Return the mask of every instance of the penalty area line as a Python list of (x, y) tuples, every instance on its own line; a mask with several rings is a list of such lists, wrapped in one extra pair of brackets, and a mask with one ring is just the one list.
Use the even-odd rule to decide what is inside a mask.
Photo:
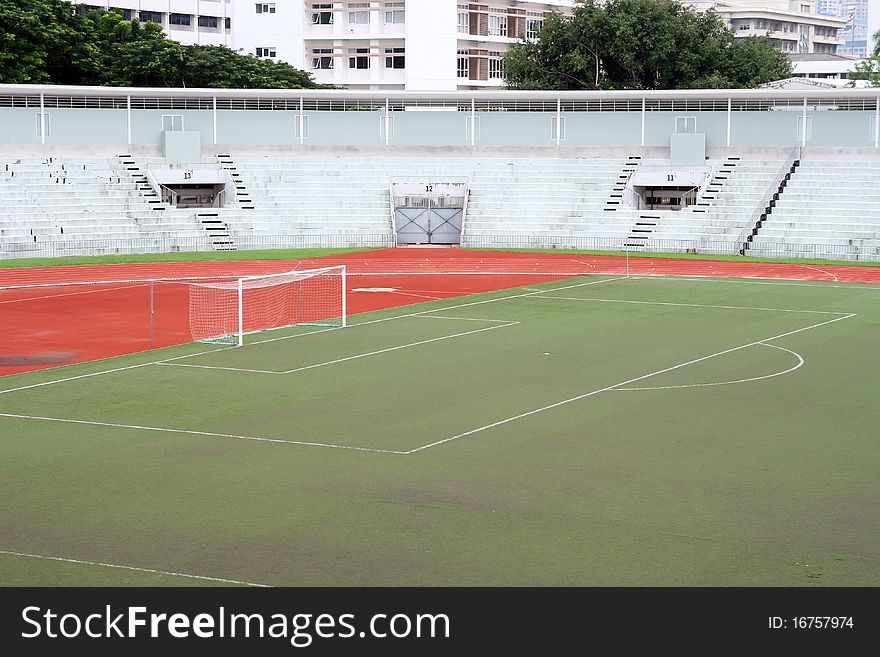
[(193, 430), (105, 422), (74, 419), (6, 413), (0, 413), (0, 417), (28, 420), (65, 423), (116, 428), (191, 435), (209, 437), (214, 437), (282, 444), (327, 448), (367, 452), (395, 454), (401, 455), (406, 453), (401, 451), (306, 441), (260, 437)]
[(300, 367), (283, 371), (246, 369), (222, 366), (212, 366), (180, 363), (160, 362), (155, 364), (170, 366), (204, 369), (221, 370), (262, 374), (286, 375), (317, 368), (382, 354), (454, 338), (512, 326), (521, 323), (515, 321), (473, 330), (405, 344), (346, 357)]
[(37, 554), (7, 550), (0, 550), (0, 555), (37, 559), (99, 567), (125, 570), (206, 581), (255, 587), (270, 587), (271, 585), (242, 581), (238, 580), (206, 576), (141, 567), (132, 566), (54, 556)]
[(407, 456), (490, 429), (508, 424), (512, 422), (594, 396), (601, 393), (618, 389), (654, 376), (672, 371), (713, 358), (764, 343), (858, 316), (853, 313), (844, 316), (838, 317), (815, 324), (751, 342), (694, 359), (608, 386), (566, 399), (485, 425), (462, 433), (439, 440), (405, 452)]

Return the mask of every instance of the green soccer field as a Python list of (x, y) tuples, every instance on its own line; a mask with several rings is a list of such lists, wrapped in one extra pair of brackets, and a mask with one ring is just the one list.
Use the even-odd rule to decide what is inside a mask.
[(242, 349), (197, 344), (0, 378), (0, 585), (221, 585), (233, 583), (300, 586), (521, 585), (632, 586), (880, 586), (880, 435), (877, 412), (880, 399), (880, 286), (790, 281), (593, 276), (352, 316), (348, 329), (293, 329), (253, 335)]

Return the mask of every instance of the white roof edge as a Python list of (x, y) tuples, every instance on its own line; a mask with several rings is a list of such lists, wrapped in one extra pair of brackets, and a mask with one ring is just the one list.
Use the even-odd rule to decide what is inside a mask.
[(880, 97), (880, 88), (852, 88), (829, 90), (736, 89), (641, 91), (534, 91), (488, 90), (440, 92), (406, 91), (358, 91), (338, 89), (215, 89), (77, 86), (71, 85), (0, 85), (0, 95), (39, 95), (85, 97), (118, 97), (123, 96), (165, 98), (268, 98), (305, 98), (401, 100), (511, 100), (607, 100), (660, 99), (756, 99), (772, 97), (780, 99), (827, 95), (838, 96), (842, 93), (855, 98), (869, 98)]

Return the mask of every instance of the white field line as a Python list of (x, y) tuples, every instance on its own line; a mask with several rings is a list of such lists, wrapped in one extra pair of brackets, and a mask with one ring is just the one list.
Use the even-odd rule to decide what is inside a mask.
[(608, 391), (617, 389), (642, 380), (716, 357), (730, 353), (773, 340), (778, 339), (847, 319), (857, 316), (857, 314), (853, 313), (841, 317), (837, 317), (823, 322), (762, 339), (711, 354), (624, 381), (538, 408), (485, 425), (405, 452), (408, 455), (422, 451), (496, 427), (577, 401)]
[(160, 365), (206, 369), (214, 369), (252, 373), (285, 375), (372, 356), (449, 339), (507, 327), (521, 322), (510, 322), (502, 324), (420, 341), (405, 344), (323, 362), (283, 371), (246, 369), (240, 368), (164, 362), (156, 364)]
[(496, 319), (474, 318), (432, 315), (417, 315), (413, 318), (450, 320), (461, 321), (472, 321), (492, 323), (503, 323), (505, 324), (520, 323), (516, 320), (500, 320)]
[(130, 289), (142, 287), (148, 287), (149, 282), (142, 284), (135, 284), (123, 286), (93, 290), (88, 290), (41, 296), (13, 299), (0, 301), (0, 304), (9, 304), (55, 298), (91, 294), (101, 293), (125, 289)]
[[(530, 292), (498, 298), (466, 303), (442, 308), (421, 311), (348, 325), (351, 328), (411, 317), (421, 316), (426, 314), (517, 298), (523, 296), (529, 296), (547, 291), (551, 292), (622, 280), (626, 277), (617, 277), (598, 281), (575, 284), (538, 292)], [(47, 381), (41, 383), (0, 390), (0, 394), (2, 394), (49, 385), (117, 372), (155, 364), (163, 364), (173, 361), (219, 351), (231, 347), (221, 347), (193, 354), (188, 354), (171, 358), (154, 361), (82, 375)], [(247, 346), (303, 337), (310, 335), (332, 331), (343, 330), (340, 326), (296, 335), (273, 338), (249, 343)]]
[(0, 390), (0, 394), (13, 392), (76, 380), (122, 371), (134, 369), (158, 363), (163, 363), (194, 356), (223, 350), (230, 347), (222, 347), (220, 348), (207, 350), (198, 354), (188, 354), (158, 361), (153, 361), (107, 370), (47, 381), (39, 383), (2, 390)]
[(615, 391), (630, 391), (663, 390), (702, 387), (708, 387), (753, 382), (772, 378), (790, 373), (800, 368), (805, 363), (805, 359), (798, 353), (788, 349), (773, 344), (760, 343), (760, 346), (765, 346), (784, 351), (795, 356), (798, 361), (797, 364), (783, 371), (765, 375), (743, 379), (717, 382), (693, 384), (687, 384), (667, 386), (645, 387), (623, 387), (615, 388)]
[(791, 313), (824, 314), (829, 315), (848, 315), (852, 313), (841, 312), (808, 310), (770, 308), (760, 307), (747, 307), (720, 305), (694, 304), (667, 302), (590, 298), (554, 296), (548, 296), (544, 295), (531, 297), (538, 299), (556, 299), (561, 300), (627, 304), (650, 305), (716, 309), (746, 310)]
[[(542, 293), (560, 291), (616, 281), (626, 279), (625, 275), (612, 278), (569, 285), (547, 290), (539, 290), (491, 299), (471, 302), (427, 310), (416, 311), (411, 313), (349, 324), (348, 329), (411, 317), (415, 317), (462, 308), (531, 296)], [(247, 346), (262, 344), (329, 331), (342, 330), (340, 326), (300, 335), (286, 336), (251, 342)]]
[(222, 583), (248, 586), (253, 587), (269, 587), (270, 585), (254, 583), (236, 580), (204, 576), (155, 569), (89, 561), (69, 558), (28, 553), (5, 550), (0, 550), (0, 555), (5, 555), (77, 564), (98, 567), (118, 569), (147, 573), (156, 574)]
[(656, 275), (639, 273), (629, 276), (634, 280), (671, 281), (682, 281), (724, 284), (741, 284), (764, 285), (786, 287), (801, 287), (866, 290), (875, 290), (880, 291), (880, 285), (875, 283), (847, 284), (836, 285), (826, 282), (809, 283), (801, 282), (793, 282), (789, 279), (779, 279), (754, 277), (726, 278), (722, 275), (711, 275), (701, 276), (689, 275), (683, 276), (658, 274)]
[(326, 443), (267, 438), (241, 435), (182, 429), (94, 421), (7, 413), (0, 413), (0, 417), (19, 419), (75, 424), (150, 431), (212, 437), (216, 437), (272, 443), (329, 448), (377, 453), (404, 454), (405, 452), (400, 451)]

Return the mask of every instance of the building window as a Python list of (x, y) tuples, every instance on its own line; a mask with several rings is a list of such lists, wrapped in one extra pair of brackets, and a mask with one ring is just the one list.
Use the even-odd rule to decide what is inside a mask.
[(231, 29), (231, 17), (226, 17), (224, 23), (224, 28), (228, 30)]
[(39, 138), (44, 137), (48, 137), (50, 133), (50, 114), (47, 112), (38, 112), (35, 114), (36, 126), (36, 136)]
[(255, 6), (255, 10), (257, 14), (266, 13), (276, 13), (276, 7), (275, 3), (257, 3)]
[(385, 18), (384, 22), (387, 24), (401, 24), (405, 23), (405, 10), (394, 10), (390, 11), (385, 11)]
[(354, 69), (369, 69), (369, 48), (358, 48), (355, 56), (349, 58), (349, 68)]
[(169, 21), (170, 25), (191, 26), (191, 15), (175, 13), (171, 13), (169, 16)]
[(385, 60), (385, 68), (401, 69), (405, 68), (405, 48), (386, 48), (385, 51), (386, 55)]
[(507, 15), (490, 14), (488, 18), (488, 36), (507, 36)]
[(480, 139), (480, 117), (476, 116), (468, 116), (466, 119), (466, 140), (468, 141)]
[(219, 23), (218, 17), (208, 16), (198, 16), (198, 23), (199, 27), (212, 28), (217, 28)]
[(320, 49), (313, 49), (312, 52), (313, 55), (312, 60), (312, 69), (326, 70), (334, 68), (334, 60), (332, 56), (333, 52), (333, 48), (324, 48)]
[(309, 115), (298, 115), (295, 124), (295, 138), (298, 140), (302, 139), (303, 140), (308, 139), (309, 133)]
[(808, 4), (800, 4), (800, 9), (801, 13), (810, 13), (810, 5)]
[(333, 24), (332, 4), (313, 4), (312, 7), (313, 11), (312, 18), (312, 24), (325, 25)]
[(875, 117), (870, 117), (868, 124), (868, 140), (872, 143), (874, 143), (877, 135), (878, 128), (877, 121)]
[(348, 15), (348, 20), (349, 24), (356, 25), (366, 25), (370, 23), (370, 15), (369, 11), (362, 10), (358, 11), (350, 11)]
[(566, 124), (566, 118), (561, 116), (559, 122), (555, 115), (551, 120), (551, 136), (552, 140), (565, 140)]
[(276, 51), (276, 47), (256, 47), (255, 51), (256, 57), (261, 58), (274, 58), (277, 56)]
[(489, 52), (488, 67), (488, 79), (499, 79), (503, 78), (503, 63), (500, 52)]
[(457, 77), (462, 78), (469, 78), (469, 60), (468, 51), (458, 51), (457, 66)]
[(469, 34), (470, 31), (469, 14), (467, 11), (458, 11), (458, 27), (457, 29), (458, 33)]
[(162, 131), (183, 131), (183, 115), (162, 115)]
[(387, 116), (383, 113), (379, 118), (379, 138), (384, 141), (386, 138), (386, 123), (387, 121), (388, 136), (388, 140), (394, 140), (394, 116)]
[[(804, 141), (803, 126), (803, 115), (797, 117), (797, 130), (796, 139), (798, 143)], [(806, 124), (806, 141), (812, 141), (812, 117), (808, 116)]]
[(145, 11), (139, 11), (139, 22), (153, 22), (161, 24), (163, 21), (163, 15), (161, 12)]
[(528, 18), (526, 22), (526, 38), (531, 39), (537, 39), (543, 24), (542, 20)]
[(130, 21), (134, 19), (134, 11), (131, 9), (122, 9), (123, 20), (127, 22)]
[(696, 117), (679, 116), (675, 118), (675, 132), (679, 134), (684, 133), (696, 133)]

